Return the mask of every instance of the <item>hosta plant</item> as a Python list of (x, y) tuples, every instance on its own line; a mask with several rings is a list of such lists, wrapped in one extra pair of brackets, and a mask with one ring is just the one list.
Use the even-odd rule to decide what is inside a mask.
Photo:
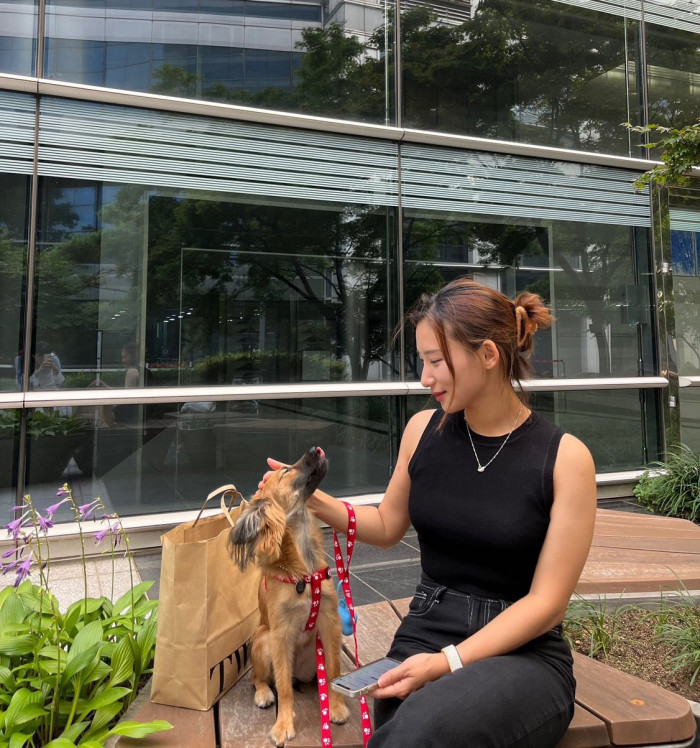
[[(6, 527), (16, 544), (2, 555), (2, 573), (15, 575), (15, 584), (0, 591), (0, 748), (50, 748), (100, 748), (111, 734), (137, 738), (172, 727), (165, 721), (140, 723), (118, 720), (134, 698), (144, 678), (151, 672), (156, 636), (157, 601), (150, 601), (146, 595), (151, 583), (132, 584), (128, 592), (114, 602), (104, 597), (91, 599), (87, 594), (87, 575), (85, 569), (85, 523), (102, 512), (95, 535), (95, 542), (109, 541), (112, 560), (122, 543), (131, 568), (128, 540), (119, 517), (106, 513), (100, 499), (78, 507), (67, 485), (57, 492), (61, 500), (40, 512), (27, 495), (17, 510), (20, 516)], [(46, 534), (59, 510), (68, 510), (78, 525), (82, 548), (84, 597), (62, 611), (50, 588), (51, 564), (50, 547)], [(33, 568), (38, 572), (38, 585), (28, 578)]]

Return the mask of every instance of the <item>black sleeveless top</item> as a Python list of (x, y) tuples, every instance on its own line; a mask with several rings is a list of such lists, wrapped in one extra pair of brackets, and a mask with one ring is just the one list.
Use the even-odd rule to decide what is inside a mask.
[[(479, 474), (462, 412), (450, 415), (442, 429), (436, 430), (444, 412), (437, 410), (430, 419), (409, 464), (410, 487), (409, 514), (419, 540), (423, 572), (434, 581), (459, 591), (512, 601), (519, 599), (528, 593), (548, 527), (553, 498), (553, 469), (563, 430), (534, 413), (512, 433), (505, 446), (489, 467)], [(471, 432), (481, 465), (485, 465), (495, 454), (506, 436), (486, 437)]]

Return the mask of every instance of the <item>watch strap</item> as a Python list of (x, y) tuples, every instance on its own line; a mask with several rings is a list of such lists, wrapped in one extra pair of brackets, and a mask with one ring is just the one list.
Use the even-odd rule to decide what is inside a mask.
[(454, 645), (448, 645), (441, 650), (446, 657), (451, 673), (463, 667), (463, 664), (456, 648)]

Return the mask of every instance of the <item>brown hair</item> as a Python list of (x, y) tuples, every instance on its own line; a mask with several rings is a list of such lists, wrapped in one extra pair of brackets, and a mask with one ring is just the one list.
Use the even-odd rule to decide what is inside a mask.
[[(539, 295), (527, 292), (520, 293), (514, 301), (500, 292), (462, 276), (454, 280), (434, 294), (423, 294), (406, 316), (406, 321), (416, 327), (419, 322), (428, 321), (436, 334), (441, 351), (451, 375), (455, 377), (454, 368), (447, 345), (448, 336), (474, 353), (487, 338), (496, 345), (500, 355), (500, 367), (503, 378), (518, 384), (533, 372), (529, 361), (533, 348), (533, 335), (538, 328), (549, 328), (553, 319), (551, 312)], [(520, 387), (520, 397), (524, 400), (524, 393)]]

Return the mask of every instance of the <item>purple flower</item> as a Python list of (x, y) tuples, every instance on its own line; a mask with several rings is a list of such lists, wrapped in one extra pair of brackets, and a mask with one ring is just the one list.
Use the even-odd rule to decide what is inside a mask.
[(100, 500), (96, 499), (91, 502), (87, 504), (82, 505), (78, 507), (79, 518), (82, 520), (88, 519), (91, 514), (97, 509), (98, 504)]
[(18, 549), (13, 548), (6, 551), (2, 554), (2, 558), (9, 558), (9, 557), (18, 553)]
[(46, 513), (49, 520), (53, 520), (54, 515), (60, 506), (69, 499), (64, 499), (59, 502), (46, 508)]
[(64, 484), (63, 486), (58, 489), (56, 495), (59, 496), (66, 496), (70, 494), (67, 484)]
[(107, 528), (99, 531), (95, 534), (95, 541), (98, 546), (106, 536), (107, 534), (111, 532), (111, 528)]
[(29, 576), (31, 567), (31, 557), (29, 556), (17, 567), (16, 576), (14, 586), (17, 587)]
[(23, 515), (23, 516), (11, 522), (7, 525), (8, 534), (12, 536), (14, 540), (18, 540), (20, 536), (23, 522), (26, 516), (27, 515)]
[(19, 562), (20, 561), (16, 560), (5, 566), (4, 567), (2, 572), (3, 576), (13, 569), (18, 565)]
[(40, 531), (46, 533), (49, 528), (53, 527), (53, 522), (49, 518), (45, 518), (42, 516), (38, 516), (38, 522)]

